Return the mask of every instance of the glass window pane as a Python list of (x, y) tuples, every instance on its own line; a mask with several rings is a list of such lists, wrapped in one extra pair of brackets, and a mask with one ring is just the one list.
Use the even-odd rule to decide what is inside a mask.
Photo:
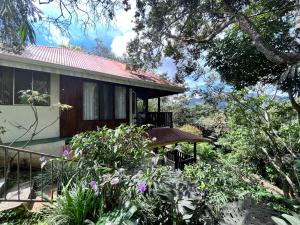
[(126, 87), (118, 86), (116, 86), (115, 89), (115, 118), (118, 119), (126, 119), (127, 117), (126, 99)]
[(13, 68), (5, 67), (0, 67), (0, 105), (12, 105), (13, 101)]
[(28, 70), (19, 69), (15, 69), (15, 95), (14, 100), (15, 104), (21, 104), (25, 102), (21, 102), (20, 97), (20, 91), (31, 90), (32, 90), (32, 71)]
[(113, 104), (114, 88), (112, 85), (106, 84), (102, 84), (100, 87), (100, 119), (106, 120), (113, 119)]
[(44, 94), (48, 95), (47, 99), (47, 102), (42, 102), (37, 105), (50, 105), (50, 77), (49, 73), (34, 71), (33, 74), (33, 89), (34, 91), (38, 91), (40, 94)]
[(99, 118), (99, 89), (97, 83), (89, 82), (84, 82), (83, 85), (83, 120), (98, 120)]

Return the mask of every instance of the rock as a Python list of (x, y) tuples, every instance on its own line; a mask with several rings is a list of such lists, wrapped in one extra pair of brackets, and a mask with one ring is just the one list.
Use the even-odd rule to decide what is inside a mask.
[[(28, 202), (18, 202), (18, 187), (16, 184), (14, 187), (7, 190), (6, 199), (11, 201), (7, 202), (0, 202), (0, 211), (5, 211), (18, 208), (19, 207), (25, 204), (28, 204)], [(26, 199), (24, 200), (30, 199), (31, 191), (30, 184), (29, 182), (25, 182), (25, 183), (20, 184), (20, 199)], [(16, 200), (15, 202), (10, 200)]]

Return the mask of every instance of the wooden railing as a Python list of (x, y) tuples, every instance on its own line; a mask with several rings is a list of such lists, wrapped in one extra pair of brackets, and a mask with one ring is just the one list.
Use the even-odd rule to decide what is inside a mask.
[(173, 117), (172, 112), (147, 112), (145, 115), (145, 119), (144, 124), (150, 124), (154, 126), (155, 127), (168, 127), (172, 128), (173, 126)]
[(166, 152), (166, 154), (165, 154), (167, 158), (175, 163), (175, 169), (178, 169), (183, 170), (186, 164), (187, 165), (193, 163), (197, 160), (192, 156), (188, 154), (182, 152), (176, 149), (175, 150)]

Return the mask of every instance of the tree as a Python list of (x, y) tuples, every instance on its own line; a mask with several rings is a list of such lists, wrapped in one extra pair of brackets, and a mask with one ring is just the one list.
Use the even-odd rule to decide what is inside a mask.
[(115, 60), (119, 60), (117, 56), (112, 52), (111, 51), (110, 49), (106, 47), (101, 39), (97, 38), (95, 40), (95, 47), (89, 52), (92, 54), (94, 54), (100, 56), (104, 58)]
[[(183, 81), (184, 77), (192, 75), (197, 77), (203, 74), (200, 62), (215, 45), (215, 42), (229, 35), (240, 35), (247, 39), (244, 48), (244, 61), (248, 51), (254, 53), (258, 64), (263, 63), (265, 69), (253, 74), (249, 78), (247, 73), (243, 73), (248, 83), (253, 77), (255, 82), (261, 76), (261, 72), (267, 72), (273, 82), (278, 81), (284, 81), (293, 106), (300, 116), (300, 108), (295, 99), (299, 92), (298, 82), (293, 82), (299, 79), (298, 71), (300, 59), (298, 39), (298, 30), (300, 25), (299, 15), (300, 3), (296, 0), (282, 0), (274, 1), (270, 0), (254, 1), (220, 0), (212, 1), (208, 0), (198, 1), (167, 0), (161, 1), (145, 0), (137, 2), (136, 25), (137, 38), (129, 44), (128, 51), (133, 63), (131, 68), (150, 68), (156, 66), (160, 63), (162, 56), (170, 56), (176, 63), (178, 71), (176, 76), (178, 81)], [(236, 47), (230, 43), (232, 52)], [(229, 32), (236, 30), (239, 32)], [(224, 66), (223, 70), (228, 69)]]
[[(88, 0), (84, 1), (78, 0), (59, 0), (55, 1), (51, 0), (41, 0), (37, 1), (33, 0), (0, 0), (0, 42), (3, 48), (17, 52), (23, 49), (21, 48), (28, 43), (35, 43), (35, 26), (42, 23), (53, 24), (64, 32), (68, 34), (68, 29), (72, 22), (75, 20), (80, 23), (85, 31), (90, 25), (94, 27), (102, 21), (111, 21), (115, 16), (117, 11), (121, 9), (125, 10), (129, 10), (131, 6), (128, 0), (118, 0), (114, 1), (108, 0)], [(38, 7), (42, 5), (48, 5), (50, 7), (58, 9), (58, 15), (45, 15)]]
[(273, 99), (266, 95), (261, 95), (249, 96), (249, 90), (243, 90), (233, 93), (230, 97), (229, 105), (227, 108), (227, 112), (229, 119), (229, 125), (230, 129), (226, 135), (220, 141), (220, 143), (231, 150), (231, 155), (238, 159), (235, 163), (240, 164), (251, 163), (257, 166), (257, 170), (264, 171), (267, 169), (260, 168), (265, 164), (274, 170), (276, 175), (280, 180), (280, 185), (283, 189), (285, 195), (295, 198), (300, 203), (299, 193), (300, 183), (299, 177), (300, 173), (298, 165), (299, 161), (298, 148), (299, 150), (299, 135), (300, 127), (297, 121), (295, 113), (288, 102)]

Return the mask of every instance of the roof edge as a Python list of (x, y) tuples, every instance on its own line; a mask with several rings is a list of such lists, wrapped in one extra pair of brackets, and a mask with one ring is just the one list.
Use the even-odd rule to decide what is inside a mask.
[(148, 88), (152, 89), (168, 91), (175, 93), (182, 93), (187, 89), (179, 86), (175, 86), (164, 84), (159, 84), (149, 81), (144, 81), (127, 78), (116, 75), (112, 75), (110, 74), (97, 72), (89, 70), (81, 69), (54, 63), (45, 62), (37, 60), (25, 58), (21, 56), (14, 55), (2, 53), (0, 53), (0, 65), (5, 66), (14, 67), (24, 69), (28, 69), (40, 71), (77, 77), (87, 78), (91, 79), (126, 85)]

